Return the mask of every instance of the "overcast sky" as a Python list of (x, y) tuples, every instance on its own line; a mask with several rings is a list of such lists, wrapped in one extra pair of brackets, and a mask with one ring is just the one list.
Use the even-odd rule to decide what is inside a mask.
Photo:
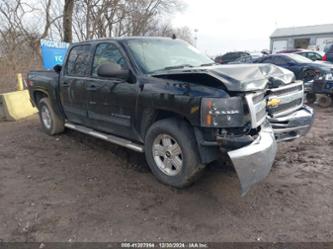
[(240, 0), (183, 0), (187, 5), (187, 9), (180, 14), (176, 15), (173, 21), (175, 26), (188, 26), (193, 30), (198, 28), (198, 42), (197, 47), (202, 51), (210, 55), (214, 55), (233, 50), (260, 50), (269, 48), (269, 37), (276, 28), (322, 24), (333, 23), (333, 0)]

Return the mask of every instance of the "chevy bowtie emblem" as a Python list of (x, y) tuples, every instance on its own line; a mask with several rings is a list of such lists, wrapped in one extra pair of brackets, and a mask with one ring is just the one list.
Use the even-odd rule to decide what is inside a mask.
[(269, 100), (268, 99), (267, 106), (273, 108), (279, 106), (279, 105), (281, 102), (281, 100), (276, 98), (273, 98)]

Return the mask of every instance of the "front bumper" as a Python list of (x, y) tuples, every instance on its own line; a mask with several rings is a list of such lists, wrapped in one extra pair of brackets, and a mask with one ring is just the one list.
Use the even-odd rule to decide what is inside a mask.
[(265, 178), (269, 173), (273, 164), (276, 155), (277, 147), (273, 131), (269, 123), (265, 123), (262, 127), (258, 137), (250, 144), (244, 147), (228, 152), (228, 154), (234, 166), (240, 181), (241, 187), (241, 194), (244, 195), (247, 193), (251, 186), (255, 184)]
[(269, 123), (270, 122), (274, 132), (277, 142), (290, 141), (298, 138), (307, 134), (311, 127), (314, 119), (314, 113), (313, 109), (305, 105), (304, 107), (297, 111), (289, 115), (277, 118), (268, 118)]

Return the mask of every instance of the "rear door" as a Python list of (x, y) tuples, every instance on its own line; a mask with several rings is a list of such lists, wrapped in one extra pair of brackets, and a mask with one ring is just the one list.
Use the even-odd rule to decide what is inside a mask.
[(87, 82), (86, 88), (88, 93), (88, 114), (90, 125), (92, 128), (123, 137), (129, 138), (133, 138), (134, 132), (133, 134), (132, 124), (135, 112), (137, 91), (138, 93), (137, 85), (120, 78), (111, 78), (99, 77), (97, 73), (98, 67), (103, 64), (110, 63), (114, 63), (120, 65), (124, 69), (130, 69), (125, 55), (121, 49), (116, 43), (110, 42), (97, 43), (93, 60), (91, 76)]
[(69, 52), (63, 74), (60, 78), (60, 94), (61, 102), (67, 118), (69, 121), (81, 124), (87, 124), (87, 93), (85, 84), (90, 71), (91, 59), (91, 46), (92, 45), (88, 44), (73, 46)]

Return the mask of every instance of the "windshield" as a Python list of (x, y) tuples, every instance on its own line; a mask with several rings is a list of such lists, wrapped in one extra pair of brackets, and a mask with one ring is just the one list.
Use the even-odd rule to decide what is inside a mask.
[(313, 61), (301, 55), (295, 54), (287, 54), (289, 55), (285, 55), (298, 63), (313, 63)]
[(333, 44), (329, 44), (325, 46), (324, 51), (325, 53), (330, 52), (333, 50)]
[(183, 41), (179, 40), (165, 39), (162, 38), (158, 39), (138, 39), (128, 40), (127, 44), (136, 61), (145, 73), (152, 73), (158, 71), (177, 68), (188, 67), (193, 67), (202, 65), (207, 64), (214, 64), (214, 61), (210, 59), (206, 56), (202, 54), (195, 48)]

